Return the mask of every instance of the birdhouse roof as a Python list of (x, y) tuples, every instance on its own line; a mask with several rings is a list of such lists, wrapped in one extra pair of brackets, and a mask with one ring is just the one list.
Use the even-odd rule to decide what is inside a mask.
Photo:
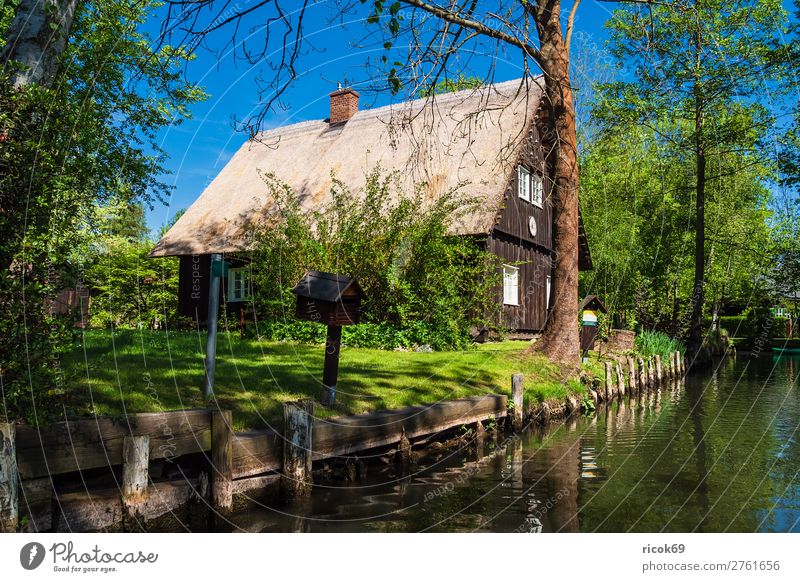
[(338, 302), (344, 297), (363, 298), (364, 294), (356, 279), (344, 275), (315, 271), (307, 271), (306, 273), (292, 290), (292, 293), (302, 297), (329, 302)]
[(581, 311), (585, 310), (589, 310), (598, 311), (602, 313), (607, 313), (607, 310), (603, 303), (597, 296), (593, 295), (588, 295), (582, 302), (580, 306)]

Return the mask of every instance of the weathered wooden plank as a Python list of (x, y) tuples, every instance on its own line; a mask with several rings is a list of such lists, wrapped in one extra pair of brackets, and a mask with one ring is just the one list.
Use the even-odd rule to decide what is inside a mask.
[(280, 469), (281, 465), (282, 437), (280, 433), (272, 429), (262, 431), (250, 431), (233, 434), (232, 455), (233, 478), (238, 479), (252, 476), (271, 471), (276, 471)]
[[(312, 436), (314, 460), (350, 455), (368, 449), (396, 444), (400, 439), (404, 425), (408, 437), (414, 439), (464, 425), (469, 425), (492, 416), (503, 419), (507, 413), (507, 397), (502, 395), (488, 395), (469, 399), (445, 401), (429, 406), (418, 406), (358, 415), (325, 419), (316, 419)], [(233, 440), (233, 474), (234, 480), (280, 469), (283, 438), (278, 430), (270, 429), (265, 431), (250, 431), (235, 434)]]
[(123, 443), (126, 436), (150, 436), (150, 459), (171, 458), (187, 454), (209, 450), (211, 444), (210, 411), (194, 409), (182, 411), (130, 415), (127, 421), (118, 421), (108, 418), (74, 420), (56, 423), (39, 429), (25, 425), (17, 426), (17, 449), (18, 467), (21, 478), (28, 479), (69, 472), (109, 466), (120, 465), (123, 459)]
[(499, 419), (507, 415), (507, 397), (503, 395), (487, 395), (473, 398), (445, 401), (427, 406), (417, 406), (400, 409), (367, 414), (316, 420), (314, 427), (313, 444), (314, 460), (338, 456), (349, 455), (359, 451), (393, 444), (399, 442), (403, 428), (410, 439), (447, 430), (464, 424), (468, 425), (491, 416)]
[(233, 434), (232, 427), (232, 412), (228, 411), (215, 411), (212, 415), (211, 478), (212, 505), (216, 510), (227, 511), (232, 510), (232, 462), (233, 458), (232, 447)]
[[(57, 498), (60, 509), (55, 529), (59, 532), (78, 532), (100, 531), (114, 528), (122, 522), (124, 514), (123, 504), (118, 490), (109, 489), (97, 491), (62, 494)], [(197, 487), (197, 479), (187, 479), (179, 481), (156, 483), (152, 484), (148, 498), (136, 506), (136, 518), (144, 523), (172, 512), (182, 507), (191, 500)]]
[(17, 439), (15, 423), (0, 423), (0, 532), (15, 532), (18, 526), (19, 510), (18, 499), (19, 495), (18, 484), (18, 472), (16, 447)]
[(276, 484), (280, 479), (280, 474), (276, 473), (270, 473), (254, 477), (249, 477), (236, 480), (233, 481), (232, 491), (234, 495), (244, 495), (251, 491), (265, 488)]

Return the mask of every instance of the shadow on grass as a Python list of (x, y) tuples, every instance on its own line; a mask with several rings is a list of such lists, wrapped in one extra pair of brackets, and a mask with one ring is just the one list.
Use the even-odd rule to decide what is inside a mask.
[[(433, 403), (441, 400), (493, 393), (510, 393), (510, 375), (518, 371), (526, 374), (526, 392), (537, 401), (565, 391), (556, 365), (531, 357), (519, 357), (527, 344), (512, 346), (498, 344), (499, 348), (433, 353), (399, 352), (342, 347), (336, 408), (330, 409), (318, 406), (319, 415), (323, 417)], [(127, 330), (89, 330), (65, 363), (71, 382), (70, 396), (73, 412), (116, 415), (139, 412), (153, 412), (205, 406), (200, 391), (204, 373), (203, 349), (206, 335), (193, 332), (162, 332)], [(219, 334), (215, 380), (216, 405), (233, 411), (235, 428), (260, 428), (277, 422), (282, 416), (282, 403), (301, 398), (319, 398), (323, 363), (323, 346), (241, 340), (234, 334)]]

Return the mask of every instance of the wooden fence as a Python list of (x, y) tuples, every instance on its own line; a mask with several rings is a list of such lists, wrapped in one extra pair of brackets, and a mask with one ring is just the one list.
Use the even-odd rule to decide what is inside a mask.
[[(58, 519), (74, 530), (104, 529), (131, 516), (147, 521), (168, 512), (195, 497), (210, 498), (216, 510), (225, 511), (231, 508), (232, 496), (280, 477), (288, 453), (282, 428), (234, 433), (232, 429), (230, 412), (194, 409), (173, 412), (137, 414), (118, 420), (107, 418), (79, 419), (56, 423), (40, 429), (24, 425), (0, 424), (0, 526), (4, 532), (21, 528), (36, 531), (50, 530)], [(312, 460), (350, 456), (369, 449), (387, 446), (488, 419), (505, 417), (507, 410), (507, 397), (502, 395), (489, 395), (422, 406), (328, 419), (313, 418), (309, 425)], [(202, 477), (168, 481), (154, 480), (147, 472), (152, 461), (172, 459), (198, 453), (208, 458), (209, 478), (207, 483)], [(78, 483), (89, 470), (115, 468), (122, 473), (116, 489), (61, 493), (56, 484), (59, 475), (74, 473)]]

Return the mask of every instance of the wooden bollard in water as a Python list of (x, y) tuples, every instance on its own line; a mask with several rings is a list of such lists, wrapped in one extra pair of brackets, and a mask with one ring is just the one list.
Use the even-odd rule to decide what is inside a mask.
[(308, 399), (284, 404), (283, 466), (281, 477), (281, 489), (285, 500), (289, 502), (309, 497), (312, 490), (312, 431), (314, 411), (314, 400)]
[(655, 354), (656, 377), (657, 381), (660, 386), (663, 381), (662, 365), (661, 360), (660, 354)]
[(649, 386), (654, 387), (656, 386), (655, 377), (655, 368), (653, 356), (649, 356), (647, 360), (647, 370)]
[(648, 386), (647, 373), (644, 361), (642, 357), (639, 357), (637, 362), (638, 366), (639, 386), (641, 390), (645, 389)]
[(514, 374), (512, 377), (512, 395), (513, 411), (512, 426), (513, 430), (517, 431), (521, 430), (523, 426), (524, 400), (524, 389), (523, 374)]
[(148, 489), (148, 471), (150, 447), (150, 436), (125, 436), (123, 443), (122, 499), (125, 507), (129, 508), (147, 499)]
[(16, 459), (16, 440), (15, 423), (0, 423), (0, 532), (12, 533), (17, 531), (19, 519), (18, 514), (19, 493), (18, 484), (18, 473)]
[(622, 398), (626, 392), (626, 387), (625, 380), (621, 364), (617, 361), (616, 367), (617, 385), (618, 393)]
[(612, 367), (611, 362), (605, 362), (605, 382), (606, 386), (605, 391), (607, 395), (606, 399), (609, 400), (615, 395), (615, 390), (613, 382)]
[(232, 507), (232, 443), (233, 439), (232, 422), (232, 412), (228, 411), (212, 411), (211, 424), (211, 485), (212, 507), (219, 511), (230, 511)]
[(637, 382), (635, 365), (634, 360), (632, 356), (627, 356), (627, 360), (629, 375), (629, 389), (631, 395), (635, 394), (637, 390)]

